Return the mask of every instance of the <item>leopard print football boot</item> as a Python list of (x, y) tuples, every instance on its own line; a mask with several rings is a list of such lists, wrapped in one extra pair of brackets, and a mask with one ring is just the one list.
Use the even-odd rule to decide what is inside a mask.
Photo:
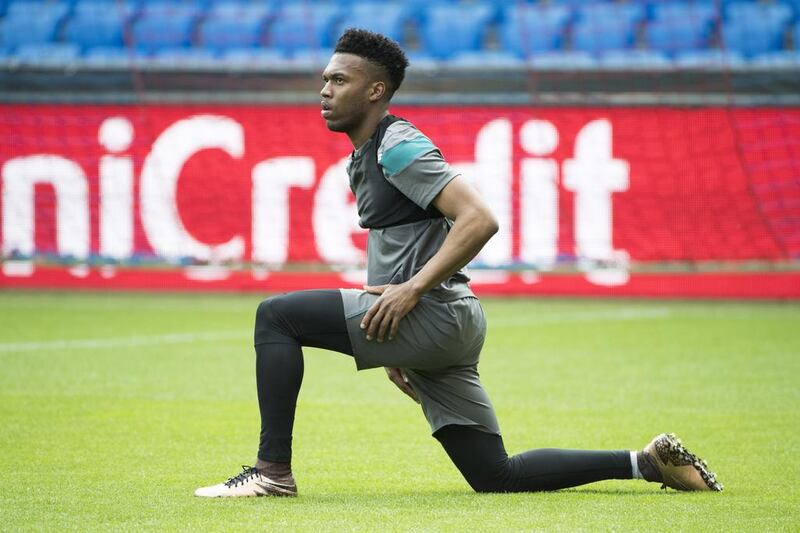
[(655, 437), (637, 456), (638, 467), (645, 480), (662, 483), (662, 489), (668, 487), (683, 491), (723, 491), (723, 486), (717, 480), (715, 474), (708, 469), (706, 461), (699, 458), (686, 449), (679, 438), (673, 433), (664, 433)]

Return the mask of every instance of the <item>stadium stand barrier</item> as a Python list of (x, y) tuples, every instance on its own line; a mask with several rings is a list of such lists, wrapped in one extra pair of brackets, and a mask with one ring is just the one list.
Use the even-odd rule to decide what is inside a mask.
[(350, 150), (346, 137), (328, 132), (318, 114), (319, 75), (339, 34), (349, 27), (366, 27), (392, 36), (408, 50), (412, 65), (392, 111), (415, 122), (480, 191), (500, 219), (501, 231), (471, 265), (475, 287), (484, 293), (706, 297), (800, 297), (800, 1), (748, 1), (417, 1), (404, 2), (276, 0), (0, 0), (0, 205), (1, 287), (34, 287), (268, 291), (320, 286), (361, 286), (366, 234), (358, 227), (343, 165)]

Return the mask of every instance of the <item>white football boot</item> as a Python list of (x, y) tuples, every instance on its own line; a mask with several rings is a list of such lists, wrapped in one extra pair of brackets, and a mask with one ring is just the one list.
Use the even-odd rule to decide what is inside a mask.
[(264, 496), (276, 496), (293, 497), (297, 496), (297, 486), (291, 473), (276, 479), (269, 478), (261, 473), (254, 467), (243, 465), (243, 472), (227, 480), (226, 482), (211, 486), (198, 488), (193, 495), (200, 497), (241, 497)]

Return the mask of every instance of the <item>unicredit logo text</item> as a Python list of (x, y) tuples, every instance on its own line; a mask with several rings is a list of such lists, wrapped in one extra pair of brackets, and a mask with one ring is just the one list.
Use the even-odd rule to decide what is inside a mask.
[[(357, 217), (345, 170), (346, 157), (323, 169), (312, 156), (290, 155), (260, 159), (251, 166), (249, 203), (250, 231), (233, 233), (224, 242), (206, 243), (194, 236), (181, 214), (177, 201), (178, 183), (185, 164), (199, 152), (211, 149), (223, 152), (218, 156), (240, 161), (245, 155), (245, 129), (240, 120), (221, 114), (197, 114), (172, 122), (156, 136), (136, 176), (132, 155), (126, 153), (137, 134), (131, 120), (117, 115), (104, 119), (97, 131), (97, 141), (105, 152), (97, 162), (97, 193), (92, 193), (86, 169), (73, 159), (57, 153), (38, 153), (8, 158), (2, 163), (2, 252), (4, 257), (31, 257), (37, 255), (35, 224), (35, 186), (50, 185), (55, 193), (55, 241), (58, 254), (82, 262), (94, 254), (122, 263), (135, 256), (134, 235), (137, 221), (154, 255), (168, 262), (190, 259), (215, 264), (249, 262), (278, 269), (290, 259), (291, 191), (301, 190), (313, 193), (310, 218), (314, 249), (322, 262), (332, 265), (363, 265), (366, 253), (353, 237), (365, 231), (357, 226)], [(594, 283), (610, 285), (626, 282), (628, 253), (613, 246), (613, 194), (628, 190), (631, 164), (613, 156), (611, 121), (604, 118), (588, 120), (578, 131), (569, 157), (558, 159), (553, 155), (561, 142), (558, 129), (550, 120), (528, 119), (516, 130), (521, 151), (516, 178), (513, 154), (515, 129), (510, 118), (495, 118), (482, 123), (474, 139), (473, 158), (454, 158), (449, 163), (472, 182), (500, 220), (501, 229), (476, 259), (476, 264), (492, 268), (524, 264), (543, 271), (553, 268), (559, 257), (559, 193), (562, 188), (573, 194), (573, 252), (579, 266)], [(97, 220), (97, 250), (91, 250), (91, 220)]]

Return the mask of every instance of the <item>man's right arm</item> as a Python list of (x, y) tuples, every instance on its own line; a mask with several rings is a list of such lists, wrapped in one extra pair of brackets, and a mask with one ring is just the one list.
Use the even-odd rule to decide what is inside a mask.
[(380, 296), (362, 319), (361, 327), (366, 330), (367, 340), (376, 339), (381, 343), (388, 332), (389, 340), (395, 336), (401, 320), (417, 303), (421, 296), (451, 276), (475, 257), (490, 238), (497, 232), (499, 227), (496, 218), (474, 188), (461, 176), (455, 176), (439, 193), (433, 200), (433, 205), (445, 216), (454, 222), (440, 248), (418, 273), (404, 283), (367, 288), (367, 290)]

